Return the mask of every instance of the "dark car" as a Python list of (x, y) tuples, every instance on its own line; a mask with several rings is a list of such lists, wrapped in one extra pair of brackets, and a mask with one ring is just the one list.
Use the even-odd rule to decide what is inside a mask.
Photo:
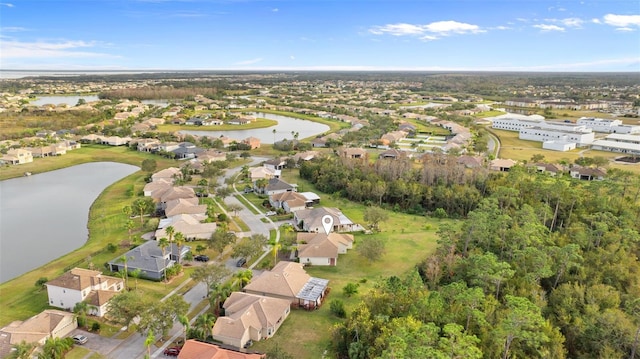
[(241, 267), (245, 265), (247, 261), (245, 257), (238, 259), (236, 263), (236, 265), (237, 267)]
[(180, 352), (181, 348), (179, 347), (171, 347), (164, 350), (164, 355), (171, 356), (178, 356)]
[(207, 262), (209, 261), (209, 257), (205, 255), (198, 255), (194, 257), (194, 260), (197, 261), (203, 262)]

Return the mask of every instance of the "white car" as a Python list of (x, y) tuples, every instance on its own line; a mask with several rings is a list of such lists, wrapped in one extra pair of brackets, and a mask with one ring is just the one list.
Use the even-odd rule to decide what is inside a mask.
[(267, 216), (273, 216), (277, 214), (275, 211), (269, 211), (264, 214)]
[(74, 343), (79, 344), (81, 345), (86, 343), (88, 340), (88, 338), (86, 336), (82, 335), (76, 335), (72, 337)]

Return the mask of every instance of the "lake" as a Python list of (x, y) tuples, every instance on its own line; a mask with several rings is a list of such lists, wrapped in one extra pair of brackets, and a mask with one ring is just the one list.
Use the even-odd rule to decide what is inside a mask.
[(11, 279), (39, 267), (84, 245), (88, 238), (87, 222), (90, 206), (104, 189), (113, 183), (139, 170), (136, 166), (110, 162), (98, 162), (79, 165), (59, 170), (18, 178), (0, 181), (0, 283)]
[[(186, 130), (179, 131), (179, 133), (201, 136), (219, 137), (223, 135), (236, 140), (241, 140), (251, 136), (260, 139), (261, 143), (272, 144), (276, 141), (280, 141), (284, 139), (293, 140), (292, 131), (299, 134), (299, 139), (315, 136), (328, 131), (330, 127), (321, 123), (291, 117), (258, 112), (251, 114), (256, 117), (269, 119), (278, 121), (277, 125), (265, 128), (254, 129), (221, 131), (208, 131)], [(237, 126), (242, 129), (242, 124)], [(273, 132), (274, 128), (276, 131), (275, 136)]]
[[(47, 95), (43, 96), (39, 96), (34, 100), (29, 103), (36, 106), (40, 106), (48, 104), (56, 105), (57, 106), (61, 104), (66, 104), (70, 106), (76, 106), (79, 100), (83, 99), (87, 102), (92, 102), (100, 100), (97, 95), (71, 95), (67, 96), (55, 95)], [(169, 105), (169, 101), (165, 100), (143, 100), (139, 102), (149, 105), (155, 105), (165, 107)]]

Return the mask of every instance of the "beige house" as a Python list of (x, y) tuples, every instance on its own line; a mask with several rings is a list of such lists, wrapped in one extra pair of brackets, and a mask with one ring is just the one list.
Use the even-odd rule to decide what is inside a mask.
[(6, 154), (2, 156), (2, 161), (12, 164), (22, 164), (29, 163), (33, 162), (33, 156), (30, 150), (24, 149), (9, 149)]
[(312, 277), (306, 273), (301, 263), (281, 261), (270, 271), (265, 271), (258, 276), (252, 279), (250, 283), (243, 288), (243, 292), (288, 300), (294, 307), (303, 307), (308, 309), (312, 309), (320, 306), (325, 297), (328, 284), (328, 280)]
[(169, 182), (173, 182), (176, 175), (180, 173), (181, 173), (179, 168), (175, 167), (171, 167), (164, 169), (157, 172), (152, 175), (151, 178), (152, 182), (159, 181), (157, 180), (163, 179)]
[(333, 266), (337, 265), (338, 254), (345, 254), (347, 250), (353, 248), (354, 236), (350, 234), (337, 233), (333, 232), (328, 234), (322, 233), (305, 233), (301, 232), (297, 234), (297, 256), (302, 264), (307, 265)]
[(65, 336), (78, 327), (73, 313), (66, 312), (58, 310), (48, 309), (24, 321), (14, 321), (0, 330), (0, 358), (5, 358), (9, 356), (13, 346), (23, 342), (43, 345), (48, 338), (60, 338)]
[(165, 237), (169, 237), (166, 232), (166, 227), (171, 226), (173, 227), (176, 233), (182, 233), (186, 241), (195, 240), (209, 240), (215, 231), (216, 231), (217, 227), (216, 223), (202, 223), (199, 221), (205, 217), (203, 216), (184, 214), (173, 216), (167, 224), (163, 220), (162, 228), (155, 231), (155, 238), (157, 239)]
[(333, 218), (333, 225), (332, 232), (351, 232), (364, 229), (359, 225), (354, 223), (337, 208), (323, 207), (314, 207), (316, 208), (299, 210), (294, 212), (294, 222), (302, 231), (311, 232), (320, 232), (324, 230), (322, 219), (326, 214)]
[(212, 338), (226, 344), (239, 348), (243, 348), (249, 340), (258, 341), (272, 337), (290, 313), (290, 301), (285, 299), (281, 299), (240, 292), (233, 292), (230, 297), (226, 300), (223, 306), (225, 310), (225, 316), (217, 319), (212, 330)]
[(250, 168), (249, 171), (249, 175), (252, 182), (253, 182), (259, 179), (270, 179), (278, 177), (280, 171), (265, 167), (256, 167), (254, 168)]
[(205, 215), (207, 211), (207, 205), (200, 205), (198, 197), (193, 197), (189, 198), (180, 198), (173, 200), (167, 202), (165, 206), (165, 216), (170, 217), (181, 214), (188, 214)]
[(508, 172), (511, 167), (515, 166), (516, 162), (510, 159), (495, 159), (490, 162), (490, 170), (498, 171), (503, 172)]
[(72, 310), (78, 302), (86, 301), (89, 306), (89, 314), (101, 317), (107, 312), (109, 300), (124, 288), (124, 283), (122, 279), (104, 275), (98, 271), (79, 268), (75, 268), (46, 283), (49, 305), (67, 310)]
[(305, 209), (305, 208), (312, 203), (303, 195), (299, 193), (295, 192), (281, 192), (269, 196), (269, 201), (271, 206), (276, 209), (283, 209), (286, 213), (290, 213), (299, 210)]

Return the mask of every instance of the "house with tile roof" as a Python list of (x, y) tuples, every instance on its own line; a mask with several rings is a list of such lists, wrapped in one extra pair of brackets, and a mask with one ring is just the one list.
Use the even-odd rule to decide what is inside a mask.
[(292, 184), (287, 183), (279, 178), (270, 178), (267, 185), (264, 189), (255, 188), (256, 191), (262, 191), (264, 194), (271, 195), (288, 192), (293, 192), (297, 191), (297, 186)]
[(353, 222), (341, 212), (338, 208), (322, 207), (316, 207), (295, 211), (294, 214), (294, 224), (303, 231), (310, 232), (320, 232), (324, 230), (322, 219), (326, 214), (333, 218), (333, 225), (332, 232), (351, 232), (365, 229), (361, 226)]
[(77, 322), (73, 313), (66, 312), (52, 309), (48, 309), (24, 321), (15, 321), (0, 329), (0, 358), (7, 358), (11, 354), (13, 346), (24, 342), (43, 346), (48, 338), (60, 338), (64, 337), (77, 328)]
[(291, 302), (289, 300), (264, 296), (241, 292), (233, 292), (224, 303), (225, 315), (217, 319), (212, 330), (212, 335), (213, 339), (238, 348), (243, 348), (249, 340), (258, 341), (272, 337), (290, 313)]
[(193, 197), (189, 198), (179, 198), (166, 202), (164, 211), (166, 217), (170, 217), (181, 214), (195, 214), (202, 215), (206, 214), (207, 210), (207, 205), (200, 205), (198, 197)]
[(177, 359), (266, 359), (266, 354), (244, 352), (236, 349), (227, 348), (221, 345), (220, 345), (193, 340), (187, 340), (180, 352)]
[(271, 206), (276, 209), (281, 209), (288, 213), (304, 209), (309, 206), (313, 204), (313, 202), (309, 200), (303, 195), (299, 193), (295, 192), (283, 192), (270, 195), (269, 200)]
[(104, 275), (99, 271), (77, 268), (75, 268), (46, 283), (49, 305), (67, 310), (72, 310), (77, 303), (84, 301), (89, 305), (89, 314), (101, 317), (107, 312), (109, 300), (124, 288), (124, 283), (122, 279)]
[(303, 307), (309, 309), (314, 309), (321, 305), (327, 293), (328, 280), (319, 278), (312, 277), (303, 269), (303, 264), (294, 262), (280, 261), (271, 271), (265, 271), (258, 276), (253, 278), (250, 283), (243, 288), (243, 291), (247, 293), (288, 300), (294, 307)]
[(163, 227), (156, 230), (155, 235), (156, 239), (167, 237), (166, 228), (169, 225), (173, 227), (176, 233), (182, 233), (186, 241), (197, 240), (209, 240), (217, 228), (217, 223), (201, 223), (199, 220), (207, 217), (205, 216), (194, 214), (181, 214), (171, 217), (170, 224), (165, 225), (166, 222), (162, 224)]
[(338, 255), (346, 253), (348, 249), (353, 248), (354, 236), (350, 234), (338, 233), (332, 232), (327, 235), (327, 233), (301, 232), (297, 234), (297, 255), (299, 262), (305, 265), (310, 265), (333, 266), (337, 265)]

